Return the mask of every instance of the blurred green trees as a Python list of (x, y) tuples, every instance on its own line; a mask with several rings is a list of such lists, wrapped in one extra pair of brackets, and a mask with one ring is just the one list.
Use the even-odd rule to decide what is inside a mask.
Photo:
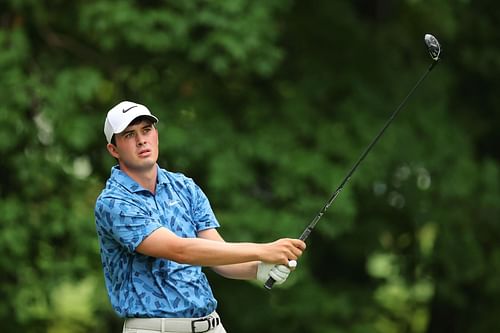
[(443, 58), (360, 168), (310, 237), (308, 250), (287, 284), (268, 293), (254, 282), (228, 281), (208, 271), (226, 328), (232, 332), (491, 332), (500, 329), (497, 313), (500, 309), (500, 206), (498, 80), (500, 58), (497, 3), (492, 1), (317, 1), (313, 3), (294, 1), (120, 1), (100, 0), (67, 2), (52, 1), (7, 0), (0, 3), (0, 197), (0, 318), (4, 332), (119, 332), (122, 321), (114, 315), (105, 293), (93, 217), (93, 205), (114, 162), (107, 154), (102, 129), (106, 111), (124, 98), (145, 104), (160, 117), (161, 166), (192, 176), (208, 194), (227, 240), (269, 241), (279, 237), (297, 237), (331, 194), (361, 152), (431, 61), (422, 42), (424, 33), (434, 33), (443, 44)]

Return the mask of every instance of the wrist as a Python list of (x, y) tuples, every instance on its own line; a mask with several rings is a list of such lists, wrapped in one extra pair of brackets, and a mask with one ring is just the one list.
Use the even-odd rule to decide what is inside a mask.
[(251, 269), (252, 274), (253, 278), (254, 279), (258, 279), (258, 272), (259, 266), (261, 262), (260, 261), (256, 261), (258, 262), (255, 262)]
[(255, 253), (256, 257), (256, 261), (257, 260), (261, 262), (265, 262), (266, 244), (257, 244)]

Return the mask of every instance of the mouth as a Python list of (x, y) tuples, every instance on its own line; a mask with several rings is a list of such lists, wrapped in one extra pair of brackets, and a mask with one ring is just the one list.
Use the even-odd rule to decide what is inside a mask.
[(151, 150), (149, 149), (143, 149), (139, 151), (138, 156), (141, 157), (149, 157), (151, 154)]

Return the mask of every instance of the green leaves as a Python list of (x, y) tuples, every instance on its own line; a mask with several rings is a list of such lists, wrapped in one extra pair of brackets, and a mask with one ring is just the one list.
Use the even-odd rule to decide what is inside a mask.
[[(122, 99), (145, 103), (160, 119), (160, 166), (192, 176), (208, 195), (227, 241), (271, 241), (280, 237), (297, 237), (325, 203), (393, 110), (430, 63), (422, 40), (424, 33), (435, 33), (443, 47), (443, 58), (370, 153), (308, 239), (308, 248), (288, 284), (267, 294), (256, 285), (210, 276), (227, 331), (388, 332), (448, 331), (449, 315), (462, 331), (491, 332), (499, 329), (494, 319), (499, 307), (499, 191), (497, 90), (498, 52), (494, 2), (338, 2), (248, 1), (83, 1), (54, 3), (14, 0), (2, 2), (0, 26), (0, 172), (0, 241), (1, 297), (0, 316), (6, 331), (55, 332), (86, 330), (117, 331), (121, 325), (106, 299), (93, 220), (94, 203), (115, 161), (108, 155), (102, 130), (106, 111)], [(233, 304), (245, 299), (245, 319)]]
[[(81, 32), (93, 36), (91, 41), (107, 52), (120, 49), (139, 48), (152, 54), (166, 52), (186, 57), (195, 64), (206, 65), (212, 71), (224, 76), (234, 71), (252, 72), (264, 76), (269, 76), (282, 59), (282, 51), (275, 45), (278, 35), (277, 23), (274, 18), (285, 9), (287, 1), (269, 3), (240, 0), (228, 2), (210, 2), (198, 0), (194, 1), (166, 4), (161, 7), (135, 4), (130, 1), (122, 1), (117, 4), (104, 1), (96, 1), (82, 5), (80, 25)], [(122, 59), (128, 58), (127, 54), (122, 54)], [(137, 52), (130, 49), (131, 54)]]

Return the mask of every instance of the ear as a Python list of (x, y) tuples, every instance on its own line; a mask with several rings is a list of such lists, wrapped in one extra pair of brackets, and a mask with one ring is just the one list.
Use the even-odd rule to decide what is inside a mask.
[(110, 143), (108, 143), (106, 147), (108, 151), (114, 158), (118, 159), (119, 157), (119, 153), (116, 146), (114, 144)]

